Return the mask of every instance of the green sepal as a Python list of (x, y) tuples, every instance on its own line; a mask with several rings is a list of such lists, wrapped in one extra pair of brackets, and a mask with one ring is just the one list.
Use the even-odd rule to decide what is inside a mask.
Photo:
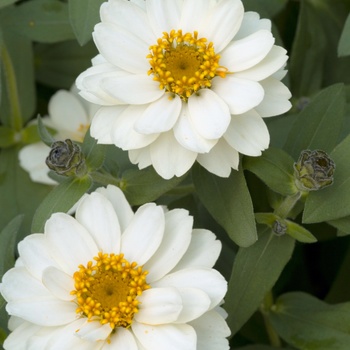
[(350, 319), (350, 302), (345, 303), (330, 305), (310, 295), (300, 292), (293, 292), (282, 295), (278, 298), (275, 304), (267, 315), (278, 335), (288, 343), (301, 350), (306, 349), (328, 350), (333, 349), (348, 349), (350, 342), (350, 333), (349, 329)]
[(51, 147), (51, 146), (55, 141), (55, 140), (46, 127), (42, 121), (42, 119), (39, 114), (37, 118), (38, 123), (37, 127), (40, 138), (47, 146)]
[(294, 183), (293, 170), (293, 159), (284, 151), (280, 149), (270, 147), (268, 150), (264, 151), (260, 157), (243, 157), (243, 165), (244, 169), (251, 171), (257, 176), (271, 189), (276, 192), (287, 196), (295, 193), (298, 191)]
[(288, 220), (284, 220), (284, 221), (287, 226), (287, 232), (285, 232), (296, 240), (300, 242), (307, 243), (312, 243), (317, 242), (317, 240), (315, 236), (309, 231), (302, 226), (294, 222)]
[(37, 233), (44, 232), (44, 227), (46, 222), (54, 212), (68, 212), (90, 188), (92, 184), (92, 179), (88, 176), (81, 178), (68, 178), (53, 189), (41, 203), (37, 209), (34, 216), (31, 229), (32, 233)]

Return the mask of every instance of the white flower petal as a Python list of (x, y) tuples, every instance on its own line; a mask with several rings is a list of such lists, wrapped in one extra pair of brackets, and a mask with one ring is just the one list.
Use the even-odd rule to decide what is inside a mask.
[(229, 146), (227, 142), (223, 139), (220, 139), (216, 145), (211, 149), (209, 153), (203, 154), (199, 154), (196, 161), (200, 164), (210, 172), (218, 176), (223, 177), (227, 177), (231, 174), (231, 169), (238, 170), (239, 160), (239, 154), (236, 150)]
[(158, 174), (164, 178), (169, 179), (175, 176), (179, 177), (185, 174), (191, 167), (195, 161), (197, 153), (186, 149), (179, 144), (170, 130), (169, 132), (163, 133), (157, 138), (157, 140), (150, 145), (150, 154), (153, 166)]
[(224, 134), (230, 122), (230, 114), (228, 106), (224, 102), (216, 93), (208, 89), (201, 89), (198, 93), (191, 96), (188, 101), (189, 116), (197, 132), (203, 137), (209, 139), (218, 139)]
[[(134, 126), (144, 112), (146, 107), (144, 105), (142, 106), (130, 105), (121, 113), (116, 117), (114, 123), (112, 127), (112, 132), (111, 136), (113, 143), (124, 150), (134, 149), (141, 148), (147, 146), (153, 142), (158, 136), (158, 134), (154, 134), (146, 135), (136, 132)], [(106, 113), (113, 113), (113, 110), (103, 112)]]
[(174, 134), (177, 140), (182, 146), (191, 151), (201, 153), (205, 153), (210, 151), (214, 147), (218, 140), (209, 140), (201, 136), (197, 131), (195, 127), (190, 119), (188, 105), (184, 104), (181, 112), (180, 117), (174, 128)]
[(204, 229), (194, 229), (192, 232), (192, 238), (189, 246), (186, 252), (174, 269), (173, 268), (172, 272), (178, 271), (182, 269), (189, 268), (212, 268), (217, 260), (221, 251), (222, 245), (220, 241), (216, 239), (216, 237), (211, 231)]
[(229, 71), (234, 73), (242, 71), (250, 68), (262, 61), (270, 51), (273, 45), (275, 40), (272, 35), (270, 31), (265, 30), (261, 30), (254, 33), (243, 39), (238, 40), (233, 42), (229, 44), (221, 54), (220, 64), (229, 69)]
[(81, 325), (79, 329), (76, 333), (79, 338), (92, 342), (96, 342), (102, 340), (106, 340), (110, 334), (111, 334), (112, 330), (109, 324), (102, 325), (101, 323), (96, 321), (94, 322), (86, 321), (85, 323)]
[(6, 350), (9, 349), (24, 350), (28, 350), (27, 342), (35, 333), (39, 331), (42, 327), (28, 322), (23, 322), (20, 326), (13, 330), (13, 332), (8, 335), (3, 344), (3, 348)]
[(170, 130), (176, 122), (179, 116), (181, 110), (182, 104), (180, 97), (176, 96), (170, 99), (168, 94), (164, 94), (161, 98), (150, 104), (145, 110), (141, 117), (136, 121), (135, 126), (136, 131), (142, 134), (151, 134), (163, 132)]
[(57, 298), (64, 301), (71, 301), (76, 297), (69, 293), (74, 290), (74, 281), (72, 276), (68, 275), (62, 271), (54, 267), (47, 267), (43, 272), (42, 282), (45, 287)]
[(65, 272), (71, 275), (77, 270), (79, 265), (85, 264), (98, 254), (98, 248), (90, 235), (82, 225), (69, 215), (62, 213), (54, 213), (46, 223), (45, 228), (45, 232), (50, 253)]
[(284, 113), (288, 111), (292, 106), (289, 100), (291, 98), (291, 94), (288, 88), (282, 83), (278, 80), (271, 77), (260, 82), (265, 91), (264, 99), (255, 109), (261, 117), (269, 117), (279, 115)]
[(288, 58), (286, 54), (287, 51), (283, 48), (279, 46), (274, 45), (270, 51), (264, 59), (260, 62), (251, 68), (240, 72), (235, 73), (235, 77), (244, 79), (248, 79), (258, 81), (260, 81), (268, 77), (279, 70), (280, 68), (284, 66)]
[(264, 90), (261, 85), (257, 82), (244, 79), (240, 79), (235, 77), (235, 75), (230, 75), (223, 79), (218, 77), (218, 78), (213, 79), (213, 83), (212, 87), (213, 91), (223, 99), (228, 106), (231, 114), (241, 114), (246, 112), (257, 106), (263, 99), (264, 95)]
[(193, 222), (193, 217), (189, 216), (188, 210), (180, 209), (175, 209), (165, 213), (165, 227), (163, 239), (158, 249), (148, 262), (143, 266), (149, 272), (147, 276), (147, 282), (150, 283), (162, 277), (174, 267), (185, 253), (191, 241), (191, 234)]
[[(112, 1), (110, 2), (106, 2), (101, 5), (100, 11), (101, 21), (104, 22), (110, 22), (117, 25), (121, 26), (129, 31), (134, 35), (138, 37), (149, 45), (151, 45), (155, 42), (157, 38), (152, 31), (149, 23), (148, 18), (144, 10), (137, 5), (130, 1), (120, 1), (116, 2)], [(131, 17), (133, 20), (133, 25), (130, 25), (130, 21)]]
[(198, 339), (197, 350), (211, 350), (216, 349), (225, 350), (229, 350), (229, 346), (227, 338), (231, 333), (225, 321), (219, 313), (215, 310), (211, 310), (199, 318), (194, 320), (190, 323), (194, 328), (197, 334)]
[(136, 212), (130, 223), (122, 235), (121, 251), (129, 262), (135, 261), (138, 265), (142, 265), (146, 263), (158, 248), (162, 240), (164, 232), (164, 213), (161, 207), (157, 206), (153, 203), (149, 203), (140, 207)]
[(60, 90), (52, 96), (49, 102), (48, 107), (49, 114), (57, 130), (66, 130), (70, 132), (74, 131), (79, 129), (80, 125), (85, 125), (89, 123), (86, 111), (76, 96), (72, 93), (68, 91), (64, 90)]
[(232, 116), (232, 121), (224, 137), (230, 146), (234, 148), (240, 153), (251, 156), (260, 156), (262, 151), (268, 148), (270, 139), (268, 130), (263, 120), (258, 113), (252, 110), (244, 114)]
[(115, 333), (111, 335), (110, 339), (111, 339), (110, 343), (106, 342), (105, 343), (102, 347), (101, 349), (104, 350), (140, 350), (137, 344), (136, 339), (130, 330), (120, 327), (118, 328), (117, 328)]
[(148, 146), (146, 147), (139, 149), (131, 150), (130, 149), (128, 153), (130, 161), (130, 162), (134, 164), (138, 164), (138, 169), (143, 169), (153, 164), (152, 163), (150, 152), (150, 147)]
[(160, 98), (164, 95), (164, 90), (159, 89), (159, 84), (152, 79), (153, 78), (149, 76), (145, 73), (143, 74), (132, 74), (116, 77), (108, 77), (103, 79), (101, 83), (101, 88), (110, 95), (125, 104), (131, 104), (140, 105), (149, 103), (155, 101)]
[(109, 63), (121, 68), (126, 71), (138, 74), (146, 73), (149, 69), (149, 63), (146, 57), (149, 51), (149, 44), (148, 44), (132, 33), (127, 29), (115, 24), (103, 22), (98, 24), (94, 27), (93, 38), (99, 51)]
[(163, 32), (169, 32), (173, 29), (179, 29), (181, 9), (183, 1), (179, 0), (151, 0), (146, 2), (146, 6), (147, 12), (148, 17), (156, 37), (160, 38), (163, 36)]
[(209, 309), (211, 302), (209, 297), (206, 293), (199, 289), (193, 288), (178, 288), (178, 292), (181, 294), (183, 308), (176, 322), (177, 323), (186, 323), (191, 321), (199, 317), (205, 313)]
[(132, 330), (141, 344), (148, 350), (196, 350), (196, 345), (197, 339), (196, 334), (193, 328), (186, 324), (182, 324), (174, 325), (176, 324), (158, 325), (148, 325), (135, 322), (132, 325)]
[(216, 53), (218, 53), (222, 51), (232, 39), (238, 31), (243, 18), (244, 10), (241, 0), (223, 0), (218, 2), (211, 10), (206, 18), (202, 22), (198, 31), (201, 37), (207, 37), (209, 42), (213, 42)]
[(40, 280), (44, 269), (49, 266), (53, 266), (58, 267), (59, 265), (57, 263), (49, 253), (47, 244), (46, 239), (44, 234), (33, 234), (28, 236), (18, 244), (18, 250), (24, 265), (31, 274)]
[(104, 195), (97, 193), (92, 193), (84, 198), (76, 210), (75, 218), (79, 222), (87, 229), (95, 241), (96, 244), (100, 251), (104, 253), (114, 253), (118, 254), (120, 250), (120, 244), (121, 232), (117, 215), (112, 205)]
[[(4, 274), (0, 288), (1, 293), (5, 300), (9, 302), (14, 301), (14, 302), (19, 301), (42, 297), (43, 298), (50, 298), (51, 295), (47, 289), (42, 285), (41, 281), (35, 278), (29, 273), (25, 267), (17, 267), (9, 270)], [(17, 316), (21, 317), (20, 315)]]
[(243, 20), (239, 29), (234, 39), (237, 40), (244, 38), (260, 30), (266, 30), (271, 31), (271, 21), (268, 19), (260, 19), (260, 17), (258, 13), (254, 12), (249, 12), (249, 11), (244, 13)]
[(107, 188), (101, 187), (96, 190), (96, 192), (100, 193), (106, 197), (110, 202), (113, 206), (116, 213), (118, 217), (119, 224), (122, 232), (124, 231), (131, 221), (134, 215), (134, 213), (130, 205), (126, 199), (121, 189), (113, 185), (108, 185)]
[(176, 288), (151, 288), (151, 289), (144, 291), (138, 299), (141, 303), (139, 307), (139, 311), (134, 317), (135, 321), (141, 323), (151, 325), (164, 324), (171, 323), (176, 321), (183, 307), (182, 304), (182, 299), (179, 293)]
[(223, 277), (218, 271), (211, 269), (206, 269), (188, 268), (166, 275), (162, 279), (157, 281), (152, 284), (153, 287), (158, 287), (195, 288), (199, 289), (203, 291), (208, 295), (211, 300), (210, 308), (212, 308), (219, 304), (223, 298), (227, 290), (227, 283)]

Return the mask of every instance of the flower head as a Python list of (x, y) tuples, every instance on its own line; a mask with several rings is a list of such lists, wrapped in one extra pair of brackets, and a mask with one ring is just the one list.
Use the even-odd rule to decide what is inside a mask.
[(283, 69), (287, 59), (286, 50), (274, 44), (270, 20), (261, 19), (254, 11), (245, 13), (241, 0), (177, 0), (173, 1), (155, 0), (137, 1), (111, 0), (102, 4), (100, 12), (102, 22), (95, 26), (93, 37), (100, 54), (93, 59), (93, 66), (79, 76), (76, 82), (81, 95), (88, 100), (103, 106), (92, 120), (91, 133), (100, 143), (113, 144), (129, 152), (130, 161), (142, 168), (152, 165), (163, 178), (183, 175), (197, 161), (209, 171), (220, 176), (228, 177), (232, 169), (238, 169), (239, 153), (257, 157), (269, 144), (269, 133), (262, 118), (281, 114), (290, 109), (290, 92), (281, 81), (285, 73)]
[(56, 213), (46, 222), (44, 234), (33, 234), (26, 237), (18, 246), (19, 256), (15, 266), (3, 276), (0, 290), (7, 302), (6, 309), (11, 316), (9, 327), (12, 332), (4, 343), (5, 349), (72, 349), (76, 348), (93, 349), (134, 349), (144, 350), (167, 349), (174, 350), (229, 349), (226, 338), (230, 333), (219, 306), (227, 290), (227, 282), (217, 271), (212, 268), (221, 250), (221, 244), (209, 230), (192, 228), (193, 220), (185, 209), (177, 209), (166, 211), (163, 207), (150, 203), (143, 205), (134, 214), (120, 189), (112, 185), (85, 196), (80, 202), (74, 218), (64, 213)]
[[(99, 107), (85, 100), (78, 95), (76, 87), (74, 85), (70, 91), (60, 90), (51, 97), (48, 107), (49, 115), (43, 118), (44, 125), (56, 130), (55, 139), (61, 141), (68, 139), (79, 142), (82, 142), (91, 122), (93, 116)], [(52, 185), (57, 183), (48, 176), (49, 169), (46, 164), (45, 161), (51, 149), (42, 142), (39, 142), (23, 147), (19, 153), (19, 159), (21, 167), (29, 173), (32, 181)]]

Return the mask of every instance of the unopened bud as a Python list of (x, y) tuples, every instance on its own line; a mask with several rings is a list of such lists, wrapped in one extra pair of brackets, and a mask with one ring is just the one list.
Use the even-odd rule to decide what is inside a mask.
[(330, 185), (333, 183), (333, 176), (335, 168), (335, 164), (330, 158), (327, 153), (321, 150), (310, 151), (309, 149), (302, 151), (298, 160), (294, 165), (294, 171), (295, 183), (299, 190), (304, 191), (313, 191), (321, 189)]
[(49, 155), (46, 159), (46, 163), (49, 168), (57, 173), (57, 174), (67, 176), (80, 176), (84, 173), (85, 169), (85, 160), (80, 148), (77, 144), (73, 143), (69, 138), (64, 141), (57, 141), (52, 144), (51, 149)]
[(275, 220), (272, 226), (272, 229), (274, 233), (278, 236), (281, 236), (287, 233), (287, 225), (281, 220)]

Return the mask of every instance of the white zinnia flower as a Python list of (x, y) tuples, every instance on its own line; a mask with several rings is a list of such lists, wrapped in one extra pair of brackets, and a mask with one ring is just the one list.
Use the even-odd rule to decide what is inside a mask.
[(220, 273), (212, 268), (221, 250), (221, 244), (209, 230), (192, 228), (193, 218), (183, 209), (165, 210), (153, 203), (144, 204), (134, 213), (119, 188), (110, 185), (84, 197), (79, 204), (74, 218), (64, 213), (56, 213), (46, 222), (44, 234), (33, 234), (26, 237), (18, 246), (19, 256), (15, 267), (6, 272), (0, 285), (0, 290), (7, 303), (6, 309), (11, 316), (9, 327), (12, 332), (4, 342), (5, 349), (93, 349), (166, 350), (229, 350), (227, 338), (230, 333), (219, 306), (227, 290), (227, 283)]
[[(80, 97), (74, 84), (71, 91), (63, 90), (57, 91), (51, 98), (48, 105), (48, 109), (49, 115), (43, 118), (44, 125), (57, 131), (54, 137), (56, 141), (63, 141), (67, 138), (78, 142), (82, 142), (91, 122), (92, 117), (96, 112), (99, 106), (90, 103)], [(32, 181), (52, 185), (58, 184), (48, 176), (49, 169), (44, 161), (49, 154), (51, 148), (47, 146), (42, 142), (38, 142), (33, 144), (23, 147), (19, 153), (19, 159), (21, 167), (28, 172)]]
[(95, 26), (93, 37), (100, 54), (93, 61), (93, 66), (78, 77), (77, 84), (82, 96), (92, 102), (103, 105), (92, 121), (91, 133), (100, 143), (113, 144), (129, 152), (130, 161), (142, 168), (152, 165), (163, 178), (183, 175), (197, 161), (209, 171), (220, 176), (228, 177), (232, 169), (238, 169), (239, 153), (251, 156), (258, 156), (269, 146), (269, 132), (262, 118), (281, 114), (289, 110), (291, 94), (281, 81), (280, 73), (287, 60), (286, 50), (273, 44), (275, 40), (271, 32), (271, 22), (252, 12), (245, 13), (241, 0), (150, 0), (142, 1), (108, 0), (100, 9), (101, 22)]

